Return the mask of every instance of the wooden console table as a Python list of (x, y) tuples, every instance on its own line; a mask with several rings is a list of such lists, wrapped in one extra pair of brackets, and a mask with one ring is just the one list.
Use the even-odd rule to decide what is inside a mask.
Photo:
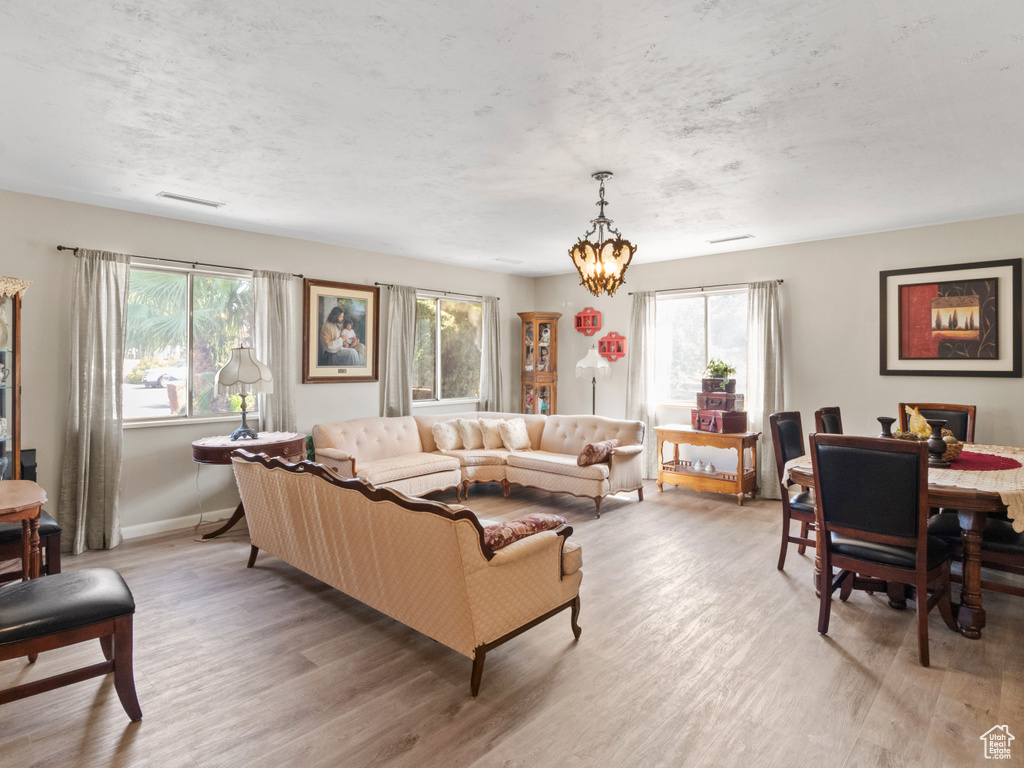
[[(663, 484), (687, 487), (700, 491), (705, 490), (735, 494), (741, 506), (747, 493), (754, 497), (758, 491), (757, 476), (757, 441), (761, 432), (723, 433), (714, 433), (696, 430), (687, 425), (667, 425), (657, 427), (658, 474), (657, 483), (659, 490), (663, 492)], [(710, 474), (692, 469), (692, 462), (679, 459), (679, 444), (712, 447), (722, 449), (735, 449), (737, 453), (737, 468), (735, 472), (718, 471)], [(666, 460), (664, 452), (664, 443), (673, 444), (672, 458)], [(750, 449), (751, 466), (745, 466), (744, 456), (746, 449)]]
[[(270, 457), (281, 457), (292, 462), (300, 461), (306, 457), (306, 435), (301, 433), (272, 432), (260, 432), (256, 439), (241, 439), (232, 441), (229, 436), (216, 436), (197, 440), (192, 443), (193, 461), (200, 464), (231, 465), (231, 453), (238, 449), (246, 450), (252, 453), (263, 453)], [(202, 535), (202, 539), (210, 539), (221, 535), (231, 529), (244, 515), (244, 508), (241, 501), (232, 515), (226, 523), (215, 531)]]

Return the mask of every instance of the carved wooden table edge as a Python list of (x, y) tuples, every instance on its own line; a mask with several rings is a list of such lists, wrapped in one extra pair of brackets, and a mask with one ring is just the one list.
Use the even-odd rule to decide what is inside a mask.
[[(242, 439), (230, 444), (216, 445), (203, 444), (203, 439), (192, 442), (193, 461), (200, 464), (221, 465), (231, 465), (231, 453), (239, 449), (265, 454), (271, 457), (280, 457), (290, 461), (299, 461), (306, 457), (306, 434), (293, 432), (294, 436), (270, 442), (264, 442)], [(236, 525), (245, 516), (244, 505), (240, 501), (233, 513), (222, 526), (211, 532), (202, 535), (200, 539), (207, 540), (212, 539), (224, 534)]]

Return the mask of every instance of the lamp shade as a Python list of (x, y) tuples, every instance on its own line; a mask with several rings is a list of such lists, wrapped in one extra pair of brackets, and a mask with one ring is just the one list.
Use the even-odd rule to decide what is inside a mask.
[(588, 352), (586, 356), (576, 364), (576, 377), (608, 377), (610, 373), (609, 363), (602, 357), (598, 353), (596, 348), (592, 347)]
[(216, 380), (218, 394), (227, 395), (240, 394), (273, 393), (272, 375), (268, 367), (257, 359), (253, 349), (245, 347), (231, 349), (231, 355), (227, 363), (217, 371)]

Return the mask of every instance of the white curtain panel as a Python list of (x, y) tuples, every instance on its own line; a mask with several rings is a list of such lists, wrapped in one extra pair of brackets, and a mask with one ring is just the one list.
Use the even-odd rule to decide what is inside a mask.
[(657, 443), (655, 429), (655, 406), (654, 387), (655, 369), (656, 297), (653, 291), (633, 292), (629, 341), (627, 359), (626, 418), (643, 421), (645, 426), (643, 469), (645, 478), (657, 478)]
[(255, 270), (253, 274), (255, 314), (255, 349), (257, 358), (269, 367), (273, 378), (273, 393), (259, 395), (259, 409), (263, 431), (296, 432), (295, 383), (298, 373), (296, 354), (298, 343), (294, 337), (294, 277), (289, 273)]
[(395, 285), (390, 287), (389, 298), (386, 365), (384, 373), (384, 386), (383, 391), (385, 416), (401, 416), (410, 415), (412, 411), (412, 371), (415, 335), (416, 299), (416, 291), (414, 287)]
[(58, 520), (63, 529), (62, 548), (76, 555), (87, 549), (110, 549), (120, 544), (119, 496), (122, 450), (122, 386), (130, 259), (128, 255), (81, 249), (77, 253), (72, 286), (70, 393), (68, 409)]
[(495, 297), (483, 297), (483, 317), (480, 389), (480, 411), (502, 412), (502, 389), (500, 359), (500, 329), (499, 300)]
[(758, 482), (761, 497), (779, 499), (780, 493), (768, 420), (770, 414), (784, 409), (783, 357), (779, 283), (775, 280), (749, 283), (747, 326), (747, 368), (748, 374), (746, 404), (748, 415), (748, 430), (762, 432), (758, 444)]

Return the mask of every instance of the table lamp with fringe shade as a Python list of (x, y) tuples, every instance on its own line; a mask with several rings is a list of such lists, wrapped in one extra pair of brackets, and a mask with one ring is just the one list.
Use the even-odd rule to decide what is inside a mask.
[(232, 349), (228, 362), (218, 370), (216, 377), (217, 393), (223, 395), (241, 394), (241, 411), (242, 417), (241, 426), (231, 434), (232, 441), (244, 438), (257, 439), (258, 433), (247, 425), (247, 396), (251, 394), (268, 394), (273, 392), (273, 379), (269, 368), (257, 359), (252, 348), (240, 347)]

